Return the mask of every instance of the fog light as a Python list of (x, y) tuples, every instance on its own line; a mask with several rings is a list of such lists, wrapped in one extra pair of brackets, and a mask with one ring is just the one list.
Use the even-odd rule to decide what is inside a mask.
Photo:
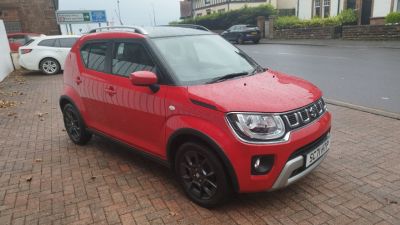
[(251, 167), (251, 174), (254, 175), (264, 175), (268, 173), (271, 169), (273, 165), (274, 161), (274, 157), (270, 155), (266, 156), (256, 156), (252, 158)]

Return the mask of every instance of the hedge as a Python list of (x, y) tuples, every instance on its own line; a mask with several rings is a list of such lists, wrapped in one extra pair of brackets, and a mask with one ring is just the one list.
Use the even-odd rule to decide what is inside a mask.
[(315, 17), (309, 20), (305, 20), (299, 19), (300, 18), (294, 16), (286, 17), (278, 17), (274, 23), (274, 27), (277, 29), (296, 28), (313, 27), (334, 26), (338, 26), (352, 24), (356, 22), (357, 20), (357, 16), (356, 14), (353, 10), (349, 9), (343, 11), (337, 16), (333, 17), (323, 18)]
[(246, 6), (240, 9), (221, 13), (214, 13), (209, 15), (201, 16), (193, 18), (185, 19), (182, 21), (177, 21), (169, 23), (171, 24), (196, 24), (204, 26), (212, 30), (224, 30), (234, 25), (239, 24), (247, 24), (256, 25), (257, 21), (256, 21), (258, 16), (263, 16), (267, 18), (271, 15), (276, 15), (276, 11), (271, 4), (264, 4), (256, 7), (248, 7)]
[(386, 24), (393, 24), (400, 23), (400, 12), (394, 12), (390, 13), (386, 16), (385, 21)]

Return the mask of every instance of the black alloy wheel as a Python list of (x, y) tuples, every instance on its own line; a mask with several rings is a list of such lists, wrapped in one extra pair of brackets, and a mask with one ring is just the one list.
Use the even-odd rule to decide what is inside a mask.
[(181, 183), (186, 193), (191, 200), (200, 205), (207, 208), (213, 207), (224, 202), (231, 193), (231, 189), (228, 183), (227, 177), (223, 167), (217, 156), (203, 145), (195, 143), (185, 143), (179, 148), (175, 167)]
[(71, 104), (66, 104), (63, 109), (63, 113), (64, 123), (67, 133), (70, 138), (75, 144), (82, 145), (86, 144), (91, 138), (92, 134), (87, 131), (82, 119), (76, 108)]

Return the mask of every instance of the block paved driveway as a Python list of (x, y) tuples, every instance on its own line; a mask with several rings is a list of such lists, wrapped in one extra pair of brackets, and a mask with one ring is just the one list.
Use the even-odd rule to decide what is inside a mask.
[(269, 193), (243, 194), (234, 197), (228, 204), (213, 210), (208, 210), (198, 207), (187, 200), (170, 172), (163, 167), (103, 138), (96, 137), (85, 147), (77, 146), (70, 142), (63, 127), (61, 113), (58, 107), (58, 100), (62, 87), (62, 75), (44, 76), (39, 73), (15, 73), (0, 84), (0, 224), (183, 224), (382, 224), (400, 224), (400, 121), (330, 105), (329, 110), (334, 114), (333, 131), (333, 140), (328, 157), (318, 169), (304, 179), (284, 190)]

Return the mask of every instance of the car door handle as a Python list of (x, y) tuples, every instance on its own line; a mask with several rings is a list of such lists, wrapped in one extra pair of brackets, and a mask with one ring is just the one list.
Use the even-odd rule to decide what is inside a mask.
[(78, 85), (79, 85), (83, 82), (82, 81), (80, 77), (76, 77), (75, 79), (75, 83)]
[(105, 91), (107, 93), (111, 96), (115, 95), (117, 93), (114, 89), (114, 88), (110, 86), (111, 87), (106, 88)]

